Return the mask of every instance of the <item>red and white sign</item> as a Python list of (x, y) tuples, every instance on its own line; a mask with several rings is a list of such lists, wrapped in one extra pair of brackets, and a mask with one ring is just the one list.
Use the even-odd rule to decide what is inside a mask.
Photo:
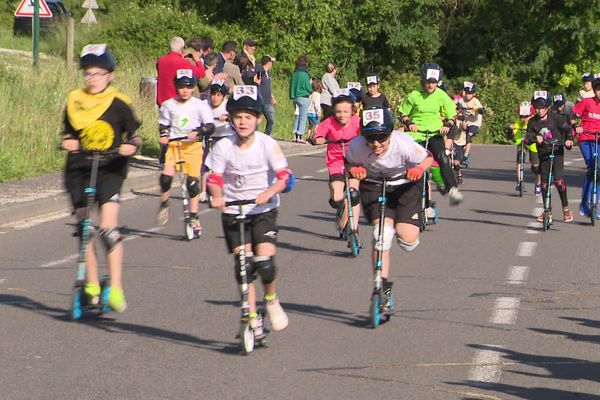
[[(34, 17), (34, 0), (21, 0), (21, 2), (14, 14), (15, 16), (24, 17)], [(39, 18), (51, 18), (53, 14), (49, 8), (45, 0), (39, 0)]]

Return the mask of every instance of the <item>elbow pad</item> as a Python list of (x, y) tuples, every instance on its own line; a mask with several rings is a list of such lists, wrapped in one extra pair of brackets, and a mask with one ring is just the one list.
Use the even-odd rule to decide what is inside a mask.
[(223, 189), (224, 185), (224, 181), (223, 177), (218, 175), (214, 173), (210, 173), (207, 178), (207, 186), (216, 186), (220, 188), (221, 189)]
[(280, 181), (284, 181), (286, 185), (285, 189), (284, 189), (283, 193), (287, 193), (293, 190), (295, 186), (295, 177), (291, 170), (289, 169), (282, 169), (276, 173), (277, 180)]

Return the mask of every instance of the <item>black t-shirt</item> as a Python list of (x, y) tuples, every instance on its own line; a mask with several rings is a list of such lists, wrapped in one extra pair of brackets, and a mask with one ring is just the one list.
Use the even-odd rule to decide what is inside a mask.
[[(90, 126), (98, 125), (99, 129), (107, 129), (109, 126), (114, 135), (113, 142), (108, 151), (116, 149), (125, 141), (139, 139), (137, 131), (141, 125), (135, 117), (132, 109), (129, 105), (119, 98), (115, 97), (111, 104), (101, 117)], [(67, 157), (66, 169), (87, 168), (91, 168), (91, 160), (88, 153), (82, 152), (77, 153), (69, 153)], [(121, 169), (125, 172), (127, 162), (127, 158), (116, 155), (105, 159), (101, 160), (99, 166), (117, 170)], [(77, 139), (85, 129), (77, 131), (72, 127), (65, 110), (64, 121), (64, 134), (70, 135)]]
[(363, 100), (363, 104), (364, 108), (375, 105), (380, 106), (384, 108), (390, 108), (390, 104), (389, 104), (388, 100), (384, 94), (379, 94), (381, 95), (377, 97), (373, 97), (368, 93), (364, 96)]
[(540, 117), (536, 115), (528, 122), (527, 135), (527, 139), (532, 143), (536, 141), (536, 136), (543, 136), (545, 140), (542, 144), (537, 144), (538, 152), (543, 153), (551, 153), (551, 144), (546, 143), (546, 140), (553, 139), (557, 139), (560, 146), (555, 149), (555, 154), (559, 155), (564, 154), (564, 149), (563, 145), (566, 140), (573, 140), (572, 128), (568, 122), (566, 117), (560, 114), (548, 112), (546, 119), (540, 119)]

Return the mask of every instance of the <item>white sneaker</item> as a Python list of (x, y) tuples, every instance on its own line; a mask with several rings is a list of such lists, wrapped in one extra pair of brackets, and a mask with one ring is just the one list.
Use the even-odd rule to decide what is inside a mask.
[(204, 192), (200, 192), (199, 196), (199, 200), (201, 203), (205, 203), (206, 202), (208, 197), (207, 196), (207, 192), (203, 191)]
[(267, 313), (269, 320), (269, 322), (274, 331), (279, 331), (285, 329), (288, 325), (289, 321), (287, 316), (285, 312), (281, 306), (278, 299), (276, 299), (271, 301), (267, 301), (266, 306)]
[(263, 328), (262, 320), (259, 318), (252, 318), (249, 323), (254, 335), (255, 339), (261, 339), (265, 336)]
[(456, 206), (462, 203), (464, 197), (462, 193), (459, 191), (457, 187), (452, 187), (449, 192), (449, 200), (450, 206)]

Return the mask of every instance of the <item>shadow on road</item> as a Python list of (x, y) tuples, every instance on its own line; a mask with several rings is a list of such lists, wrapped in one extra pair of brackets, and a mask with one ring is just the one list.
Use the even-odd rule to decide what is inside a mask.
[[(562, 357), (531, 354), (485, 345), (469, 345), (469, 347), (480, 350), (489, 350), (502, 352), (503, 372), (513, 374), (530, 377), (563, 380), (600, 382), (600, 362), (590, 361), (567, 357)], [(446, 382), (451, 385), (471, 387), (496, 393), (503, 393), (520, 399), (537, 400), (546, 400), (553, 399), (568, 400), (573, 399), (600, 400), (600, 396), (587, 393), (569, 391), (547, 387), (526, 387), (497, 383), (488, 383), (472, 381)], [(537, 368), (543, 371), (539, 373), (527, 372), (514, 370), (516, 366)], [(464, 400), (469, 400), (472, 398), (464, 398)], [(553, 385), (549, 381), (548, 386)]]
[[(364, 328), (369, 326), (369, 322), (367, 316), (363, 316), (336, 309), (327, 308), (317, 305), (302, 304), (283, 302), (282, 305), (288, 314), (292, 314), (305, 315), (309, 317), (320, 319), (333, 322), (346, 324), (351, 326)], [(206, 302), (212, 305), (223, 306), (239, 307), (239, 301), (211, 300), (206, 300)]]
[(484, 220), (473, 219), (465, 218), (455, 218), (443, 217), (439, 217), (440, 220), (451, 221), (463, 222), (483, 224), (490, 225), (496, 225), (508, 227), (513, 228), (517, 228), (521, 230), (523, 229), (523, 226), (521, 225), (510, 224), (496, 221)]
[(59, 321), (71, 323), (79, 323), (89, 327), (111, 333), (132, 334), (141, 337), (164, 341), (176, 344), (181, 344), (197, 348), (215, 351), (226, 354), (240, 354), (240, 348), (237, 342), (226, 342), (203, 339), (187, 334), (144, 325), (122, 322), (116, 320), (106, 316), (98, 317), (91, 313), (87, 313), (77, 322), (71, 322), (68, 314), (69, 310), (60, 308), (50, 307), (44, 304), (24, 296), (5, 294), (0, 294), (0, 306), (9, 306), (33, 312), (39, 315), (45, 316), (53, 319)]

